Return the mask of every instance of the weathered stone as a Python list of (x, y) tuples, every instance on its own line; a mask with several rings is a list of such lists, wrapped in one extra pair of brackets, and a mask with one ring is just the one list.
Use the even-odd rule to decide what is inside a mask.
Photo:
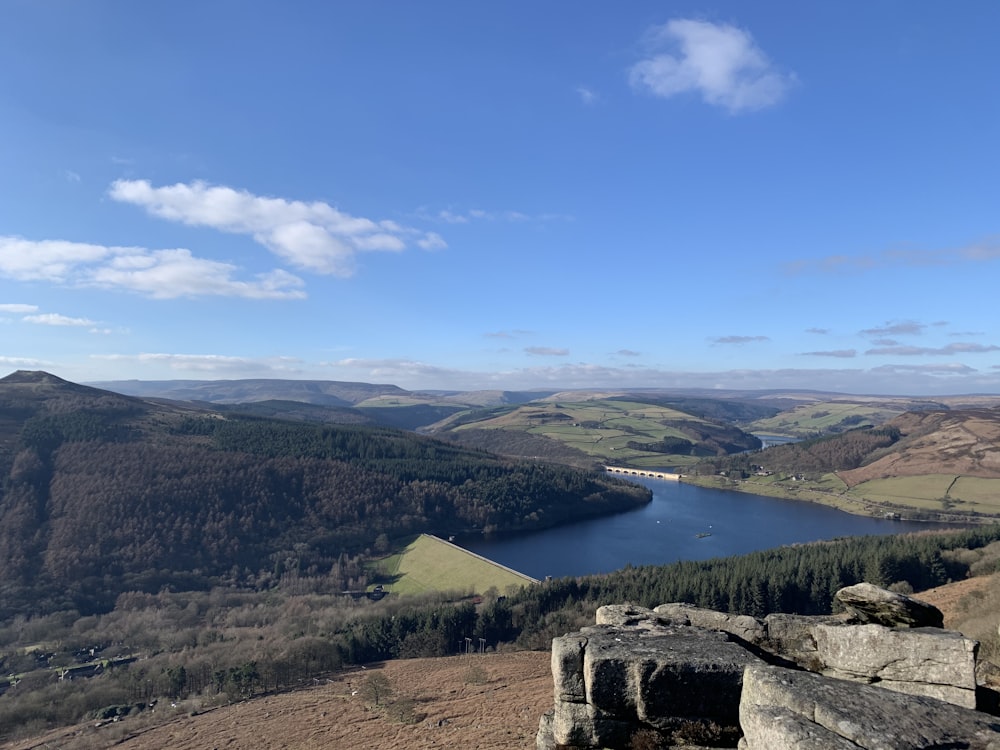
[(583, 674), (583, 655), (587, 642), (587, 637), (578, 633), (555, 638), (552, 643), (551, 654), (551, 665), (554, 683), (555, 701), (586, 702), (586, 691)]
[(553, 731), (553, 723), (554, 711), (547, 711), (541, 718), (539, 722), (539, 729), (536, 735), (536, 750), (553, 750), (556, 746)]
[[(746, 750), (803, 750), (807, 748), (863, 748), (867, 750), (916, 750), (934, 748), (964, 748), (968, 750), (1000, 750), (1000, 723), (989, 716), (928, 697), (905, 695), (877, 687), (853, 683), (767, 665), (751, 665), (746, 671), (740, 710), (741, 723), (744, 729)], [(812, 738), (829, 740), (829, 744), (807, 744)], [(854, 744), (836, 744), (833, 735)]]
[(654, 610), (629, 604), (621, 604), (619, 605), (605, 605), (598, 608), (595, 617), (595, 624), (600, 625), (609, 625), (623, 627), (645, 626), (647, 627), (664, 623)]
[(727, 632), (748, 643), (755, 645), (763, 643), (767, 636), (767, 630), (763, 622), (747, 615), (733, 615), (696, 607), (690, 604), (678, 603), (670, 603), (658, 606), (653, 610), (655, 614), (666, 617), (676, 624), (684, 624), (707, 629)]
[(743, 671), (748, 664), (762, 663), (758, 658), (727, 637), (724, 633), (685, 627), (663, 627), (652, 630), (599, 627), (583, 629), (588, 638), (584, 656), (584, 675), (588, 704), (599, 709), (607, 715), (655, 728), (668, 734), (674, 733), (731, 735), (734, 742), (739, 733), (736, 726)]
[(635, 727), (634, 723), (622, 720), (599, 709), (592, 705), (584, 703), (555, 702), (551, 727), (551, 734), (556, 747), (585, 748), (626, 747)]
[(814, 629), (818, 660), (823, 674), (839, 678), (879, 684), (886, 688), (915, 695), (929, 696), (970, 708), (976, 707), (976, 686), (975, 673), (978, 642), (966, 638), (958, 633), (931, 628), (911, 629), (891, 629), (880, 625), (832, 626), (820, 624)]
[(741, 706), (741, 726), (744, 732), (741, 746), (749, 750), (783, 750), (787, 748), (797, 750), (859, 750), (857, 745), (796, 713), (782, 707), (750, 705), (745, 708)]
[(767, 616), (764, 621), (767, 634), (766, 650), (809, 670), (816, 671), (822, 667), (818, 660), (814, 630), (818, 624), (838, 625), (844, 623), (844, 618), (837, 616), (806, 616), (776, 613)]
[(886, 590), (869, 583), (861, 583), (838, 590), (834, 598), (843, 605), (848, 613), (862, 622), (879, 624), (891, 627), (943, 627), (943, 614), (938, 608), (930, 604), (908, 596)]

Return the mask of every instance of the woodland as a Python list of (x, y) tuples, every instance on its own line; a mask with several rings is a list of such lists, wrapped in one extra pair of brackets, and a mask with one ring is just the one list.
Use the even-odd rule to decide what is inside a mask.
[(343, 560), (372, 552), (377, 541), (425, 532), (441, 535), (540, 528), (573, 519), (618, 511), (650, 501), (650, 491), (598, 473), (552, 464), (511, 460), (390, 428), (293, 422), (159, 405), (71, 384), (43, 375), (0, 380), (0, 519), (0, 619), (72, 609), (87, 615), (109, 610), (122, 592), (156, 592), (163, 588), (204, 590), (220, 583), (266, 590), (287, 571), (313, 576), (334, 576), (342, 588), (362, 586), (361, 580), (343, 575)]

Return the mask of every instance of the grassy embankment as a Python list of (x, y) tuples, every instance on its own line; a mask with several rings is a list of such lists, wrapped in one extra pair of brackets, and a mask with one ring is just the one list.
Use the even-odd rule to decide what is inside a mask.
[(510, 586), (519, 587), (538, 581), (433, 536), (422, 534), (399, 552), (379, 560), (376, 564), (380, 577), (390, 582), (382, 584), (387, 591), (399, 595), (409, 595), (436, 592), (484, 593), (492, 588), (504, 593)]

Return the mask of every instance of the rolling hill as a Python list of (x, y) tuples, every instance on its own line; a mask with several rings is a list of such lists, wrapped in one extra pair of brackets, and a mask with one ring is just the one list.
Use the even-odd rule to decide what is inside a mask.
[(274, 420), (190, 403), (150, 401), (74, 384), (42, 372), (18, 372), (0, 380), (0, 618), (71, 608), (86, 612), (108, 609), (121, 591), (157, 591), (164, 586), (197, 589), (224, 582), (264, 589), (289, 571), (308, 576), (346, 575), (346, 561), (394, 538), (427, 531), (445, 535), (466, 531), (543, 528), (572, 519), (618, 511), (649, 501), (649, 491), (597, 473), (506, 459), (390, 428)]

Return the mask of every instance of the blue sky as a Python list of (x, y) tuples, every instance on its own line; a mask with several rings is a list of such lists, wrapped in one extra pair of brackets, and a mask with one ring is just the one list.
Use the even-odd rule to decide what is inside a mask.
[(934, 394), (1000, 392), (1000, 328), (994, 302), (1000, 269), (1000, 46), (1000, 6), (993, 2), (761, 3), (432, 2), (384, 3), (3, 0), (0, 17), (0, 370), (44, 369), (71, 380), (276, 377), (366, 381), (440, 389), (635, 387), (816, 388), (858, 393)]

